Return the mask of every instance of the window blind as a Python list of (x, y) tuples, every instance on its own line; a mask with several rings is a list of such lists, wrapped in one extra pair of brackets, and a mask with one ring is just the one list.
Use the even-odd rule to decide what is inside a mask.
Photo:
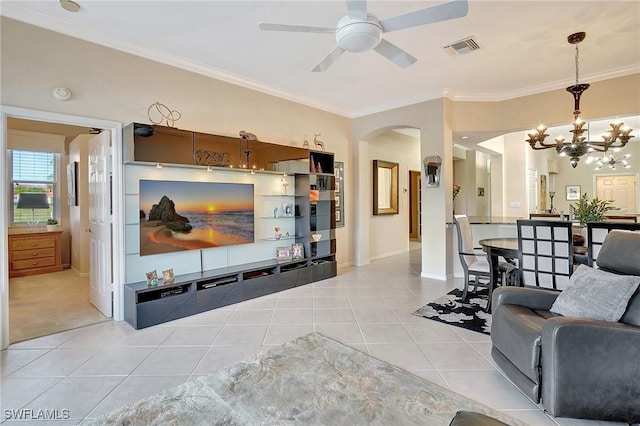
[(51, 153), (27, 151), (13, 151), (12, 172), (12, 180), (24, 182), (55, 182), (55, 154)]

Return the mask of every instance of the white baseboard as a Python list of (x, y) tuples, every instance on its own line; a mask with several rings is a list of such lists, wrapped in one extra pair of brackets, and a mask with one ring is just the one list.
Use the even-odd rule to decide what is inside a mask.
[(422, 272), (420, 276), (424, 278), (434, 279), (436, 280), (443, 281), (447, 281), (448, 279), (447, 275), (433, 274)]
[(393, 252), (385, 253), (377, 256), (371, 257), (370, 256), (370, 261), (373, 261), (401, 254), (407, 253), (410, 250), (406, 249), (405, 250), (401, 250)]
[(86, 272), (81, 272), (75, 268), (76, 267), (71, 266), (71, 270), (78, 276), (80, 277), (87, 278), (90, 276), (90, 273)]

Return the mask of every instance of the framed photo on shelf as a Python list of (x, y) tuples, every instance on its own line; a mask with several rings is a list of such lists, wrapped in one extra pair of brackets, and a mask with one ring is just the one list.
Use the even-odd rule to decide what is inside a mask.
[(334, 173), (335, 185), (334, 189), (335, 205), (335, 212), (336, 228), (340, 227), (344, 227), (344, 189), (343, 185), (344, 175), (344, 162), (334, 162)]
[(579, 185), (567, 185), (566, 188), (566, 200), (569, 201), (576, 201), (580, 199), (581, 191), (581, 186)]

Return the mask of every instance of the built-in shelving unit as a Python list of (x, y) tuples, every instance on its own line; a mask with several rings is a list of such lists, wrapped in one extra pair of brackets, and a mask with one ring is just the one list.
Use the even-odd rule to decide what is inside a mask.
[(274, 260), (251, 263), (197, 273), (176, 276), (173, 283), (164, 283), (161, 279), (157, 287), (148, 286), (146, 282), (125, 285), (125, 320), (136, 329), (144, 328), (198, 313), (221, 307), (332, 277), (336, 275), (336, 267), (335, 260), (305, 258), (284, 262)]
[[(131, 237), (127, 239), (127, 276), (131, 281), (125, 285), (125, 318), (134, 328), (142, 328), (335, 276), (337, 272), (335, 231), (334, 162), (332, 153), (216, 135), (209, 135), (178, 129), (132, 123), (123, 129), (125, 173), (129, 187), (136, 188), (138, 179), (153, 179), (171, 172), (169, 177), (178, 180), (207, 180), (223, 169), (220, 179), (255, 184), (254, 202), (255, 243), (236, 247), (199, 249), (197, 258), (189, 252), (140, 257), (137, 252), (138, 214), (136, 192), (127, 194), (127, 224)], [(162, 269), (179, 265), (184, 273), (177, 273), (173, 282), (151, 287), (146, 281), (132, 282), (149, 270), (162, 265)], [(305, 256), (290, 260), (276, 259), (276, 250), (294, 243), (303, 244)], [(158, 162), (170, 167), (165, 171), (156, 167)], [(320, 241), (312, 241), (311, 234), (321, 234)]]

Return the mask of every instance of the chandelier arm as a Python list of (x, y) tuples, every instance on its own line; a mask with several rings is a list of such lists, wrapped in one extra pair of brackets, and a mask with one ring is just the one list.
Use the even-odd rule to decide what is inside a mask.
[(556, 146), (555, 144), (551, 145), (544, 144), (541, 146), (532, 146), (530, 147), (534, 150), (542, 150), (552, 148), (556, 148)]
[(602, 152), (606, 152), (607, 151), (609, 147), (605, 145), (597, 145), (590, 143), (588, 143), (588, 146), (594, 151)]

